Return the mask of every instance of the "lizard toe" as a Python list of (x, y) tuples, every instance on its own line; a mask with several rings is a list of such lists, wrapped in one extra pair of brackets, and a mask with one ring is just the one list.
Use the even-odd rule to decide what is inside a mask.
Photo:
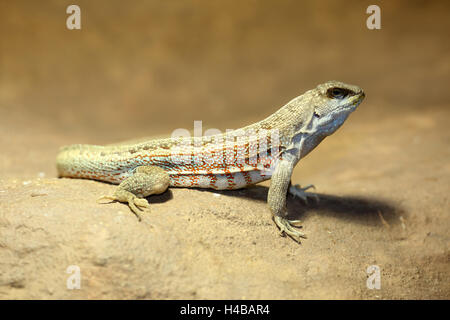
[(150, 208), (150, 206), (147, 200), (146, 199), (136, 198), (133, 200), (135, 205), (140, 208)]

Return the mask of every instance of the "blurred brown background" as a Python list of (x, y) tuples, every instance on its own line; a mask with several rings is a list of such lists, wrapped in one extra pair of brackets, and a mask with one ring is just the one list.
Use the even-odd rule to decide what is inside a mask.
[[(270, 298), (402, 298), (449, 298), (449, 217), (448, 192), (450, 188), (449, 139), (450, 22), (448, 1), (132, 1), (0, 1), (0, 177), (3, 186), (1, 195), (5, 234), (27, 210), (20, 203), (29, 201), (28, 184), (39, 186), (49, 179), (54, 195), (69, 188), (67, 197), (89, 186), (95, 194), (87, 200), (88, 191), (57, 210), (65, 210), (65, 217), (73, 217), (73, 206), (88, 215), (96, 210), (95, 197), (111, 186), (84, 181), (55, 180), (54, 160), (59, 146), (74, 143), (102, 144), (146, 136), (168, 134), (178, 127), (192, 129), (194, 120), (203, 120), (203, 128), (237, 128), (260, 120), (294, 97), (322, 82), (334, 79), (361, 86), (368, 97), (339, 132), (329, 138), (297, 168), (294, 178), (303, 184), (314, 183), (322, 193), (381, 199), (394, 208), (391, 220), (384, 221), (373, 207), (368, 219), (374, 223), (375, 237), (360, 225), (351, 223), (365, 218), (349, 216), (342, 220), (332, 205), (321, 210), (329, 214), (306, 213), (308, 229), (315, 237), (327, 235), (324, 224), (344, 232), (341, 238), (352, 239), (347, 246), (342, 241), (330, 246), (337, 250), (324, 262), (322, 255), (329, 238), (308, 240), (301, 251), (277, 236), (270, 223), (261, 232), (261, 239), (271, 238), (261, 248), (281, 246), (270, 258), (254, 255), (261, 265), (251, 267), (245, 260), (248, 250), (230, 253), (240, 259), (226, 279), (240, 279), (239, 285), (232, 282), (215, 290), (212, 284), (217, 283), (221, 268), (197, 258), (199, 266), (189, 259), (183, 260), (185, 281), (176, 282), (178, 290), (159, 284), (161, 295), (126, 293), (100, 292), (93, 297)], [(46, 297), (45, 285), (33, 287), (22, 273), (21, 259), (4, 265), (3, 294), (7, 297), (31, 297)], [(345, 279), (332, 277), (337, 267), (344, 274), (358, 271), (363, 278), (366, 264), (382, 263), (391, 285), (381, 293), (369, 293), (362, 282), (354, 287)], [(226, 197), (228, 212), (249, 211), (264, 212), (253, 219), (269, 219), (263, 203), (266, 190), (255, 191), (260, 201), (255, 204), (249, 200)], [(298, 281), (295, 289), (267, 275), (281, 269), (294, 272), (297, 267), (305, 274), (317, 267), (317, 282)], [(173, 199), (156, 205), (171, 211), (194, 207), (206, 195), (176, 190)], [(208, 216), (185, 212), (198, 224), (199, 230), (186, 231), (186, 245), (190, 251), (198, 233), (211, 225)], [(30, 215), (40, 216), (63, 199), (38, 197), (29, 209)], [(82, 30), (68, 30), (66, 9), (72, 3), (81, 7)], [(371, 3), (381, 6), (381, 30), (368, 30), (366, 9)], [(323, 272), (318, 266), (340, 262), (363, 239), (383, 239), (366, 243), (348, 262), (350, 268), (331, 266)], [(231, 259), (224, 252), (220, 231), (240, 226), (219, 226), (213, 241), (217, 256)], [(256, 237), (248, 229), (233, 231), (244, 237), (235, 244), (237, 250)], [(238, 275), (261, 272), (266, 274), (247, 287)], [(199, 272), (212, 281), (210, 290), (197, 289)], [(287, 262), (275, 253), (287, 251), (301, 260)], [(127, 209), (117, 205), (101, 208), (107, 222), (111, 216), (111, 208)], [(72, 298), (66, 291), (53, 289), (54, 297)], [(12, 246), (17, 239), (12, 235), (2, 239)], [(22, 246), (36, 242), (32, 232)], [(13, 289), (17, 277), (23, 280), (21, 289)], [(176, 197), (182, 198), (187, 197), (182, 207), (177, 207)], [(386, 234), (400, 234), (400, 239), (384, 238)], [(216, 200), (207, 198), (199, 210)], [(274, 263), (270, 268), (263, 263), (268, 259)], [(332, 278), (323, 279), (321, 271)], [(305, 265), (308, 259), (317, 265)], [(162, 254), (175, 249), (166, 247)], [(246, 205), (259, 207), (244, 210)], [(148, 223), (157, 223), (153, 216)]]
[[(1, 46), (0, 51), (1, 84), (0, 103), (2, 114), (19, 127), (33, 127), (36, 134), (42, 131), (73, 133), (75, 141), (88, 140), (93, 143), (164, 132), (180, 127), (191, 128), (193, 119), (203, 120), (206, 124), (220, 129), (239, 126), (266, 116), (290, 99), (322, 82), (334, 79), (356, 84), (364, 88), (368, 97), (363, 109), (377, 112), (386, 101), (397, 110), (440, 108), (450, 99), (448, 87), (449, 73), (448, 8), (446, 1), (379, 1), (382, 12), (382, 30), (366, 29), (366, 9), (371, 1), (137, 1), (127, 5), (120, 1), (77, 1), (82, 13), (82, 30), (66, 29), (66, 8), (72, 1), (2, 1), (0, 9)], [(18, 114), (32, 118), (32, 123), (17, 119)]]

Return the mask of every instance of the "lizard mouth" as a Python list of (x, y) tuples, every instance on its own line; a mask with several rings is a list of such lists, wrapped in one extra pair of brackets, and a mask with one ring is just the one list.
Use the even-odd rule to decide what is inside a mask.
[(360, 93), (356, 96), (357, 98), (357, 102), (359, 103), (365, 98), (365, 94), (366, 93), (362, 92)]
[(365, 93), (364, 92), (360, 92), (362, 93), (359, 93), (350, 97), (349, 100), (348, 104), (346, 105), (345, 109), (350, 108), (356, 109), (357, 106), (363, 101), (365, 97)]

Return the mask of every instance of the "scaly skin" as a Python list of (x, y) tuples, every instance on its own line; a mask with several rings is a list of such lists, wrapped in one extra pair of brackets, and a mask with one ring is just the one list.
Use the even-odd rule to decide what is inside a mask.
[(324, 138), (337, 130), (362, 101), (365, 96), (361, 88), (335, 81), (329, 81), (295, 98), (270, 116), (263, 120), (243, 128), (212, 136), (192, 137), (176, 137), (125, 144), (102, 146), (80, 144), (62, 147), (57, 157), (57, 168), (60, 177), (85, 178), (120, 184), (114, 194), (103, 198), (128, 203), (132, 211), (139, 217), (139, 208), (148, 208), (148, 203), (143, 197), (164, 192), (168, 187), (188, 187), (211, 188), (219, 190), (241, 188), (271, 179), (268, 197), (268, 204), (274, 217), (274, 221), (283, 233), (299, 242), (304, 235), (293, 227), (298, 226), (298, 221), (290, 221), (286, 219), (286, 196), (288, 192), (303, 199), (311, 195), (297, 185), (293, 187), (290, 182), (293, 169), (299, 160), (305, 156), (319, 144)]

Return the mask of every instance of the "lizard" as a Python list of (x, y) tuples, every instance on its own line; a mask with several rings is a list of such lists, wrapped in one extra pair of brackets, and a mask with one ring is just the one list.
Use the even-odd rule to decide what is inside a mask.
[(140, 212), (150, 207), (145, 197), (164, 192), (170, 187), (212, 188), (218, 190), (230, 190), (243, 188), (270, 179), (267, 201), (274, 222), (283, 236), (287, 235), (299, 243), (306, 235), (299, 230), (300, 221), (287, 219), (286, 197), (289, 193), (304, 200), (316, 194), (306, 192), (312, 185), (303, 188), (298, 185), (292, 185), (291, 178), (294, 168), (298, 162), (316, 147), (323, 139), (336, 131), (364, 99), (365, 93), (360, 87), (337, 81), (328, 81), (293, 99), (265, 119), (242, 128), (215, 135), (198, 137), (183, 136), (141, 141), (142, 142), (100, 146), (100, 145), (77, 144), (62, 147), (57, 156), (56, 163), (59, 177), (84, 178), (117, 184), (114, 194), (99, 198), (127, 203), (131, 210), (140, 220)]

